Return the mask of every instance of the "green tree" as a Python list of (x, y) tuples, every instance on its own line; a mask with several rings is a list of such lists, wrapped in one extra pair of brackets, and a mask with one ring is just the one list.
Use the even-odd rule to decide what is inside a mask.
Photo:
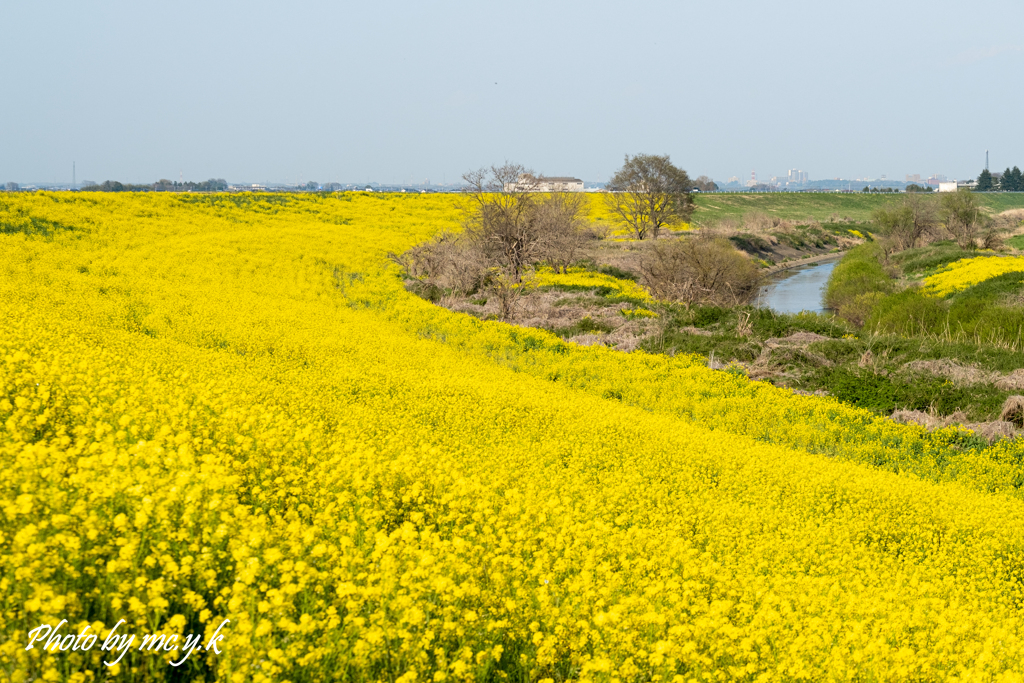
[(688, 221), (695, 209), (691, 192), (693, 184), (686, 172), (672, 164), (668, 155), (663, 156), (640, 154), (632, 157), (626, 155), (624, 164), (615, 174), (606, 186), (605, 202), (614, 215), (629, 228), (635, 238), (642, 240), (649, 237), (657, 238), (662, 228), (670, 225)]
[(1022, 171), (1015, 165), (1011, 172), (1012, 180), (1012, 189), (1009, 191), (1020, 192), (1024, 191), (1024, 178), (1022, 178)]
[(976, 191), (991, 191), (995, 189), (994, 183), (990, 172), (986, 167), (980, 174), (978, 177)]
[(1000, 179), (999, 190), (1004, 192), (1011, 191), (1016, 191), (1014, 182), (1013, 173), (1011, 169), (1007, 166)]

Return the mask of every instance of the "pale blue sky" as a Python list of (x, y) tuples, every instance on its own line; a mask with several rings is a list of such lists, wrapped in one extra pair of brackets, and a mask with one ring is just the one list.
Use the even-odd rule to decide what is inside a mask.
[(814, 178), (903, 177), (907, 173), (977, 176), (989, 148), (993, 170), (1024, 163), (1024, 36), (1024, 4), (1020, 0), (981, 2), (530, 2), (194, 2), (6, 1), (0, 11), (0, 182), (69, 182), (74, 160), (78, 179), (150, 182), (161, 177), (239, 181), (451, 182), (467, 170), (509, 158), (547, 174), (605, 181), (628, 153), (667, 153), (692, 175), (767, 177), (800, 167)]

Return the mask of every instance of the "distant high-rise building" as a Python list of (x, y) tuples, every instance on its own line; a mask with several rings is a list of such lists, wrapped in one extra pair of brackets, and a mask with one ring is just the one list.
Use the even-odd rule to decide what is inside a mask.
[(808, 181), (808, 176), (807, 172), (801, 170), (795, 169), (791, 169), (788, 173), (788, 181), (791, 183), (798, 183), (796, 184), (805, 183)]
[(905, 182), (910, 183), (917, 183), (921, 181), (921, 177), (920, 174), (907, 174), (905, 177)]

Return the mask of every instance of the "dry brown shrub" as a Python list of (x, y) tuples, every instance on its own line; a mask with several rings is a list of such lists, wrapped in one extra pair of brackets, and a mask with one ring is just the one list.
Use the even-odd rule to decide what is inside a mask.
[(1010, 209), (996, 215), (993, 220), (994, 224), (998, 227), (1005, 229), (1011, 229), (1019, 227), (1024, 223), (1024, 209)]
[(772, 229), (776, 224), (772, 217), (766, 213), (759, 211), (755, 211), (747, 213), (743, 217), (743, 229), (749, 232), (763, 232)]
[(897, 410), (890, 416), (893, 421), (902, 424), (915, 424), (921, 426), (930, 431), (956, 425), (960, 425), (974, 432), (976, 436), (981, 436), (991, 443), (1001, 438), (1014, 438), (1017, 433), (1015, 426), (1012, 422), (1001, 420), (986, 422), (971, 423), (967, 421), (967, 415), (961, 411), (957, 411), (950, 415), (944, 417), (931, 412), (926, 412), (914, 410)]
[(1000, 231), (994, 228), (992, 228), (983, 235), (981, 239), (981, 248), (984, 249), (995, 250), (1001, 248), (1005, 242)]
[(1024, 428), (1024, 396), (1018, 395), (1014, 395), (1008, 397), (1004, 403), (1002, 409), (1000, 416), (1000, 420), (1011, 422), (1018, 428)]
[(940, 418), (941, 427), (946, 427), (955, 424), (965, 424), (968, 418), (967, 414), (960, 410), (956, 410), (951, 414), (943, 418)]
[(1010, 422), (1000, 420), (996, 421), (981, 423), (972, 423), (964, 425), (967, 428), (972, 430), (977, 436), (981, 436), (991, 443), (1004, 438), (1011, 439), (1016, 437), (1017, 432), (1014, 424)]
[(725, 218), (717, 222), (713, 229), (723, 235), (727, 236), (738, 233), (741, 227), (741, 223), (733, 218)]
[(748, 301), (761, 283), (761, 274), (748, 256), (735, 248), (726, 238), (704, 235), (697, 235), (688, 238), (662, 241), (650, 245), (640, 257), (639, 268), (644, 283), (656, 298), (691, 303), (702, 303), (718, 305), (736, 305)]
[(588, 222), (583, 229), (583, 232), (586, 239), (591, 240), (606, 240), (612, 233), (612, 227), (607, 224), (603, 223)]
[(897, 410), (892, 414), (891, 419), (900, 424), (915, 424), (930, 430), (938, 426), (940, 422), (937, 418), (924, 412), (915, 410)]
[(422, 244), (414, 247), (400, 255), (392, 253), (387, 256), (401, 267), (407, 277), (418, 281), (424, 285), (445, 292), (458, 295), (463, 295), (474, 292), (484, 283), (487, 273), (487, 259), (474, 242), (459, 235), (445, 232)]

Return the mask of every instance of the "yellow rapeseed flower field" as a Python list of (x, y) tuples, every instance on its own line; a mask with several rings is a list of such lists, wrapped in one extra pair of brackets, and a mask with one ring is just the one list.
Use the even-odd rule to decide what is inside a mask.
[(609, 291), (609, 298), (641, 302), (652, 302), (653, 298), (648, 291), (635, 282), (617, 278), (605, 274), (574, 267), (570, 268), (564, 273), (557, 273), (547, 266), (536, 269), (533, 285), (541, 287), (548, 286), (557, 286), (562, 288), (587, 290), (592, 289), (605, 289)]
[[(7, 681), (212, 679), (228, 681), (723, 680), (1021, 681), (1024, 658), (1024, 517), (1022, 448), (1010, 442), (987, 448), (968, 432), (900, 426), (829, 399), (804, 397), (730, 373), (710, 371), (699, 356), (666, 357), (571, 345), (545, 332), (478, 320), (434, 306), (408, 293), (386, 256), (458, 225), (453, 198), (434, 195), (224, 195), (24, 193), (0, 196), (0, 508), (0, 670)], [(174, 670), (166, 656), (131, 651), (111, 670), (98, 649), (52, 653), (26, 648), (30, 629), (62, 620), (105, 636), (123, 618), (136, 634), (209, 632), (229, 618), (220, 656), (204, 649)]]
[(1009, 257), (987, 256), (979, 256), (971, 258), (963, 259), (950, 264), (935, 274), (924, 279), (925, 291), (931, 295), (943, 297), (971, 287), (986, 280), (1011, 272), (1024, 272), (1024, 256)]

